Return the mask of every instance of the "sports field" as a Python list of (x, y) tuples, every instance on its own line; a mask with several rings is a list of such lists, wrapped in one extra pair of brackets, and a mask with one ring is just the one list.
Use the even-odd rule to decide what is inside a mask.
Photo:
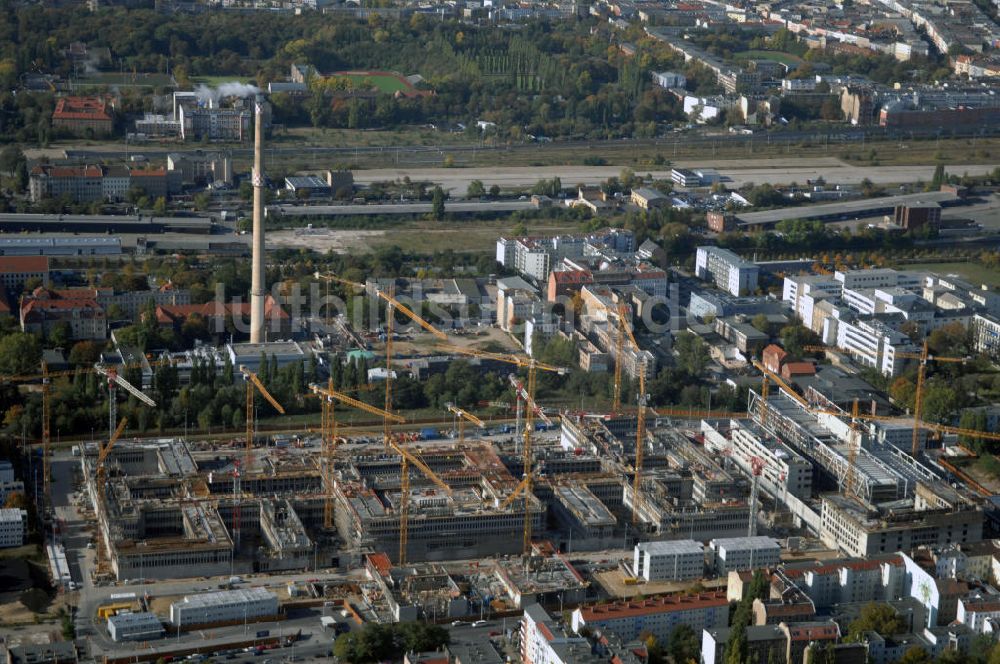
[(373, 71), (345, 71), (332, 73), (332, 76), (347, 78), (360, 87), (374, 86), (383, 94), (393, 94), (397, 92), (416, 92), (415, 88), (401, 75), (393, 72)]
[(167, 87), (173, 85), (173, 79), (168, 75), (160, 73), (127, 72), (96, 72), (73, 79), (76, 84), (83, 85), (129, 87)]
[(737, 60), (746, 60), (755, 59), (776, 61), (786, 65), (795, 66), (801, 65), (803, 61), (801, 58), (793, 54), (779, 51), (754, 50), (738, 52), (733, 54), (733, 58)]

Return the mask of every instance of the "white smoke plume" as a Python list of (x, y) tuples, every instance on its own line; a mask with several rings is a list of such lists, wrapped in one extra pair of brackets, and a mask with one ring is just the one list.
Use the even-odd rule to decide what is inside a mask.
[(194, 91), (199, 100), (204, 103), (208, 104), (209, 102), (216, 103), (221, 99), (232, 97), (246, 98), (260, 94), (261, 90), (256, 86), (235, 81), (222, 84), (215, 88), (209, 87), (203, 84), (198, 85)]

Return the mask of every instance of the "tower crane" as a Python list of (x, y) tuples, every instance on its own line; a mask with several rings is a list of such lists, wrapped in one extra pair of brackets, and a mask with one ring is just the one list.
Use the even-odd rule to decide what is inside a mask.
[[(379, 288), (375, 289), (376, 295), (385, 301), (387, 310), (386, 319), (386, 375), (384, 412), (392, 413), (392, 373), (391, 364), (392, 354), (393, 320), (394, 311), (399, 311), (441, 341), (447, 341), (447, 335), (396, 299), (391, 287), (388, 292)], [(319, 280), (338, 283), (355, 288), (366, 289), (365, 284), (345, 279), (329, 272), (325, 273), (316, 271), (313, 277)], [(388, 446), (391, 440), (391, 432), (389, 420), (383, 419), (383, 435), (384, 443)]]
[(323, 480), (325, 484), (324, 497), (324, 528), (333, 528), (334, 512), (333, 506), (334, 462), (334, 455), (338, 441), (335, 414), (335, 404), (339, 402), (352, 407), (402, 423), (405, 419), (397, 415), (389, 414), (378, 408), (358, 400), (334, 389), (332, 379), (329, 379), (326, 389), (315, 384), (309, 386), (310, 390), (322, 399), (323, 407)]
[[(620, 321), (615, 339), (614, 372), (613, 393), (612, 412), (617, 412), (621, 405), (622, 370), (625, 335)], [(627, 314), (627, 309), (625, 303), (619, 303), (617, 312), (618, 320), (621, 321)]]
[(484, 428), (485, 424), (482, 420), (473, 414), (451, 403), (447, 403), (446, 407), (448, 411), (454, 413), (458, 419), (458, 424), (459, 442), (464, 444), (464, 436), (465, 422), (468, 421), (480, 428)]
[(247, 473), (251, 471), (253, 464), (253, 446), (255, 429), (254, 398), (255, 390), (260, 392), (267, 402), (281, 414), (286, 414), (283, 406), (271, 395), (257, 375), (246, 367), (241, 365), (240, 370), (243, 375), (246, 388), (246, 451), (244, 465)]
[(96, 365), (95, 370), (98, 374), (107, 377), (109, 398), (109, 437), (113, 434), (117, 420), (117, 388), (120, 387), (140, 401), (150, 407), (156, 407), (156, 402), (120, 375), (117, 367), (105, 367), (101, 365)]
[[(633, 508), (632, 513), (633, 523), (637, 523), (640, 519), (642, 498), (642, 473), (646, 433), (646, 408), (648, 399), (646, 392), (646, 365), (643, 361), (639, 368), (639, 384), (636, 439), (635, 444), (635, 459), (633, 483)], [(636, 340), (632, 330), (626, 319), (627, 309), (623, 303), (618, 307), (618, 320), (620, 337), (627, 340), (636, 353), (636, 358), (640, 357), (641, 350)], [(619, 349), (619, 354), (616, 360), (616, 365), (621, 366), (624, 353), (623, 349)], [(616, 373), (616, 380), (621, 378)]]
[[(106, 520), (108, 516), (105, 506), (106, 486), (107, 476), (106, 461), (112, 449), (127, 426), (127, 418), (122, 418), (117, 427), (112, 433), (107, 444), (100, 449), (94, 468), (97, 504), (94, 512), (99, 515), (103, 510)], [(97, 566), (97, 574), (101, 575), (107, 568), (108, 558), (108, 549), (104, 538), (100, 522), (100, 516), (98, 516), (98, 541), (96, 562)], [(111, 526), (108, 522), (106, 535), (111, 538)]]
[[(917, 459), (921, 450), (919, 432), (921, 428), (928, 428), (922, 420), (922, 410), (923, 390), (926, 373), (927, 362), (958, 363), (966, 363), (970, 358), (942, 356), (929, 353), (928, 345), (925, 339), (919, 353), (905, 352), (897, 352), (893, 355), (898, 358), (918, 360), (918, 366), (916, 388), (914, 396), (913, 425), (911, 448), (911, 456)], [(825, 346), (804, 346), (803, 350), (814, 351), (820, 351), (833, 350)]]
[(539, 409), (535, 401), (537, 371), (542, 370), (564, 375), (568, 370), (564, 368), (540, 362), (532, 358), (524, 358), (511, 354), (487, 352), (464, 347), (439, 345), (440, 349), (450, 352), (512, 364), (528, 370), (527, 386), (523, 396), (526, 401), (526, 412), (523, 436), (523, 478), (511, 495), (506, 498), (500, 507), (507, 508), (518, 496), (523, 496), (524, 503), (523, 550), (524, 555), (530, 554), (532, 530), (532, 522), (530, 509), (534, 478), (533, 473), (533, 455), (532, 448), (533, 416)]
[(408, 541), (408, 516), (410, 497), (409, 465), (412, 464), (416, 467), (427, 477), (450, 496), (453, 494), (451, 487), (437, 476), (420, 458), (398, 443), (395, 439), (390, 439), (390, 445), (401, 457), (400, 531), (398, 560), (400, 564), (406, 564)]
[[(546, 425), (551, 426), (553, 423), (541, 407), (534, 403), (533, 399), (530, 398), (523, 382), (515, 374), (510, 374), (508, 378), (515, 391), (515, 395), (519, 403), (532, 403), (534, 415), (544, 422)], [(520, 416), (518, 420), (520, 423)]]

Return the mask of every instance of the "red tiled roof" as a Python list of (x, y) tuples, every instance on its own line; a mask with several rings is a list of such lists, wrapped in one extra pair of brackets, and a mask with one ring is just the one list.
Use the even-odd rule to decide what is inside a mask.
[(728, 605), (727, 592), (704, 593), (695, 595), (669, 595), (651, 598), (640, 601), (625, 601), (608, 604), (583, 607), (579, 609), (585, 622), (600, 621), (654, 614), (722, 607)]
[(799, 362), (787, 362), (782, 368), (782, 372), (787, 375), (814, 375), (816, 371), (814, 363), (801, 361)]
[[(194, 314), (209, 318), (221, 316), (248, 316), (250, 312), (250, 302), (243, 302), (238, 304), (213, 301), (202, 304), (174, 305), (160, 305), (156, 307), (156, 319), (161, 324), (171, 324), (182, 320)], [(265, 299), (265, 319), (288, 319), (290, 315), (269, 294)]]
[(47, 272), (49, 269), (49, 258), (45, 256), (6, 256), (0, 258), (0, 273), (4, 274), (21, 273), (28, 273)]
[(808, 602), (792, 602), (788, 603), (763, 603), (768, 616), (797, 615), (802, 615), (803, 613), (814, 614), (815, 610), (814, 606)]
[(972, 600), (971, 601), (963, 600), (966, 612), (1000, 612), (1000, 601)]
[(789, 625), (789, 633), (791, 640), (795, 641), (834, 640), (840, 637), (840, 632), (836, 623), (832, 624), (816, 625)]
[(32, 172), (36, 174), (43, 174), (53, 178), (79, 178), (83, 177), (94, 178), (99, 178), (103, 176), (103, 171), (99, 166), (93, 165), (88, 165), (84, 166), (37, 166)]
[(581, 270), (570, 270), (566, 271), (557, 271), (551, 272), (556, 283), (561, 284), (588, 283), (593, 283), (593, 276), (589, 271)]
[(29, 299), (24, 301), (21, 308), (21, 313), (22, 317), (27, 316), (36, 311), (58, 311), (81, 310), (91, 310), (100, 315), (103, 315), (103, 310), (97, 302), (91, 299), (56, 299), (52, 300), (44, 299)]
[(63, 97), (58, 100), (52, 116), (54, 120), (79, 120), (102, 121), (110, 122), (112, 118), (107, 111), (107, 103), (99, 97)]
[(161, 169), (135, 169), (130, 171), (130, 177), (166, 177), (166, 169), (159, 168)]

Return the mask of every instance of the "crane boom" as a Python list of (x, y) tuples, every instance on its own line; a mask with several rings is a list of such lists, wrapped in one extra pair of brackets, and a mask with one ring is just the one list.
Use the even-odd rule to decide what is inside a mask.
[(393, 440), (390, 445), (397, 453), (406, 458), (408, 462), (416, 467), (430, 480), (449, 495), (453, 495), (453, 489), (446, 483), (428, 466), (417, 456)]
[(434, 348), (450, 353), (461, 354), (508, 363), (527, 368), (534, 367), (535, 369), (557, 373), (564, 376), (569, 371), (566, 367), (561, 367), (537, 361), (530, 358), (522, 358), (512, 354), (504, 353), (497, 353), (484, 351), (447, 344), (438, 344)]
[[(377, 295), (420, 326), (442, 341), (447, 341), (447, 335), (400, 302), (391, 294), (386, 292), (381, 289), (376, 288)], [(316, 271), (313, 276), (317, 279), (327, 280), (362, 289), (366, 288), (365, 284), (345, 279), (329, 273), (323, 273)]]
[(241, 365), (240, 369), (246, 379), (250, 381), (257, 390), (265, 399), (273, 407), (281, 414), (286, 414), (283, 406), (271, 395), (257, 375)]
[(528, 393), (524, 385), (515, 375), (511, 374), (509, 378), (511, 384), (515, 390), (516, 395), (523, 400), (546, 425), (552, 426), (553, 422), (544, 412), (541, 408)]
[(115, 368), (106, 368), (102, 366), (96, 366), (95, 369), (99, 374), (103, 375), (143, 403), (151, 407), (156, 407), (156, 402), (121, 376)]
[(312, 392), (335, 400), (355, 408), (362, 410), (371, 414), (386, 418), (398, 423), (405, 423), (406, 419), (400, 415), (388, 413), (384, 410), (353, 398), (343, 393), (325, 388), (315, 384), (310, 384), (309, 387)]
[(104, 466), (105, 461), (112, 449), (124, 431), (127, 425), (127, 418), (122, 418), (115, 431), (107, 444), (101, 448), (95, 466), (95, 470), (98, 472), (102, 471)]
[(478, 427), (481, 428), (485, 427), (485, 423), (479, 418), (473, 414), (463, 409), (458, 407), (451, 403), (447, 403), (446, 407), (448, 411), (453, 413), (460, 417), (465, 419), (472, 423)]

